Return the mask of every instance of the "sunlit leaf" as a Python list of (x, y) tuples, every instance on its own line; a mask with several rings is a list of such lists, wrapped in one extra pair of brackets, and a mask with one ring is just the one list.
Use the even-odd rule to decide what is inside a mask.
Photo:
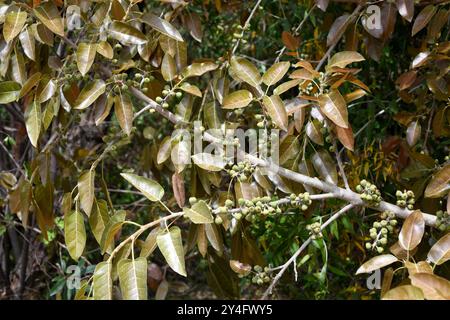
[(144, 257), (140, 257), (135, 259), (123, 259), (118, 262), (118, 269), (119, 281), (122, 294), (124, 300), (147, 300), (147, 261)]
[(128, 24), (123, 22), (117, 21), (113, 21), (108, 30), (110, 35), (115, 39), (126, 45), (133, 44), (140, 45), (145, 44), (148, 40), (142, 32)]
[(105, 81), (98, 79), (88, 83), (82, 90), (78, 96), (75, 102), (74, 109), (85, 109), (95, 102), (95, 100), (105, 92), (106, 86)]
[(181, 275), (186, 277), (184, 254), (183, 244), (182, 246), (181, 230), (177, 227), (171, 227), (168, 232), (162, 233), (157, 236), (157, 243), (158, 247), (166, 260), (169, 266), (176, 272)]
[(225, 97), (223, 101), (223, 108), (226, 109), (233, 109), (242, 108), (248, 106), (251, 101), (253, 100), (253, 96), (251, 92), (247, 90), (238, 90), (226, 96)]
[(420, 288), (410, 285), (403, 285), (392, 289), (387, 292), (386, 293), (382, 298), (384, 300), (423, 300), (424, 298), (423, 292)]
[(376, 256), (371, 259), (360, 266), (356, 273), (357, 274), (366, 273), (370, 273), (375, 270), (382, 268), (395, 262), (399, 260), (394, 256), (390, 254), (384, 254), (382, 255)]
[(64, 216), (64, 224), (65, 242), (70, 255), (74, 260), (78, 260), (82, 254), (84, 250), (86, 242), (86, 233), (83, 216), (81, 212), (76, 210), (70, 212)]
[(254, 87), (258, 87), (262, 80), (260, 73), (257, 69), (251, 62), (244, 58), (233, 57), (230, 64), (233, 71), (240, 80), (245, 82)]
[(411, 250), (415, 248), (421, 241), (424, 233), (425, 223), (422, 212), (420, 210), (416, 210), (409, 215), (405, 220), (399, 235), (399, 243), (403, 249), (407, 250)]
[(157, 201), (161, 200), (164, 194), (164, 190), (160, 184), (155, 181), (151, 179), (136, 175), (137, 174), (125, 173), (121, 173), (120, 175), (146, 196), (149, 200), (153, 201)]
[(32, 145), (37, 148), (38, 141), (41, 130), (42, 122), (41, 104), (37, 100), (33, 100), (31, 104), (27, 108), (24, 115), (27, 132), (29, 138)]
[(114, 110), (120, 126), (126, 135), (130, 136), (133, 125), (133, 107), (132, 102), (128, 94), (119, 89), (119, 95), (115, 96), (114, 103)]
[(51, 0), (43, 3), (37, 7), (33, 9), (35, 15), (46, 27), (57, 35), (64, 36), (64, 23), (62, 17), (61, 17), (55, 4)]
[(288, 124), (288, 118), (287, 114), (286, 109), (282, 100), (278, 95), (273, 95), (269, 97), (264, 95), (263, 99), (263, 103), (265, 108), (267, 112), (270, 116), (273, 122), (280, 128), (286, 131)]
[(344, 128), (348, 128), (349, 124), (348, 119), (348, 114), (346, 102), (338, 90), (330, 90), (330, 92), (326, 94), (319, 95), (319, 100), (320, 110), (332, 121), (338, 126)]
[(183, 208), (184, 214), (184, 216), (190, 219), (193, 223), (198, 224), (212, 223), (213, 222), (213, 218), (209, 206), (202, 200), (201, 200), (197, 202), (190, 208)]
[(225, 168), (226, 162), (222, 156), (215, 155), (207, 153), (199, 153), (197, 154), (196, 154), (191, 157), (194, 163), (203, 169), (207, 170), (208, 171), (220, 171)]
[(424, 193), (425, 197), (432, 198), (437, 198), (443, 196), (450, 188), (450, 164), (440, 169), (432, 178), (428, 184), (426, 188)]
[(89, 216), (91, 212), (93, 203), (94, 202), (95, 192), (94, 188), (95, 188), (94, 182), (95, 176), (95, 170), (91, 169), (81, 174), (78, 180), (78, 191), (80, 199), (80, 205), (84, 212)]
[(289, 69), (291, 63), (287, 62), (280, 62), (271, 66), (265, 73), (262, 78), (262, 80), (266, 85), (270, 86), (276, 83), (283, 78), (283, 77)]
[(93, 276), (93, 296), (95, 300), (112, 300), (112, 287), (113, 289), (112, 280), (112, 263), (108, 261), (104, 261), (97, 264)]
[(437, 241), (431, 248), (429, 252), (428, 251), (427, 259), (435, 264), (440, 265), (444, 263), (449, 260), (450, 260), (450, 233), (448, 233)]
[(24, 11), (11, 11), (6, 15), (5, 20), (3, 26), (3, 36), (6, 42), (8, 42), (14, 39), (21, 31), (26, 21), (27, 17), (27, 13)]
[(76, 56), (78, 69), (83, 76), (89, 71), (95, 59), (97, 48), (97, 44), (93, 43), (80, 43), (77, 48)]
[(178, 41), (184, 42), (182, 41), (184, 41), (181, 35), (176, 28), (172, 26), (169, 22), (163, 19), (162, 19), (155, 15), (150, 13), (146, 13), (141, 17), (141, 21), (147, 24), (159, 32)]

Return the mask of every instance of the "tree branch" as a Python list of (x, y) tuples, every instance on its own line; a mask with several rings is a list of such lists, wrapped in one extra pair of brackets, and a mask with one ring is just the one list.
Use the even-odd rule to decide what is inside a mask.
[[(312, 237), (311, 235), (291, 257), (287, 262), (282, 265), (280, 270), (277, 274), (268, 288), (263, 295), (261, 299), (263, 300), (267, 298), (269, 294), (271, 294), (273, 289), (284, 273), (291, 264), (296, 262), (297, 258), (307, 247), (312, 241)], [(321, 225), (320, 230), (324, 230), (328, 225), (337, 219), (342, 215), (354, 207), (354, 204), (348, 204), (329, 218), (325, 223)]]

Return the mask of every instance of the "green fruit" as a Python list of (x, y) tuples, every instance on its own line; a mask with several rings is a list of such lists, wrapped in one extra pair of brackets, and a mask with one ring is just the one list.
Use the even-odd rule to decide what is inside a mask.
[(192, 205), (196, 203), (197, 202), (197, 198), (195, 197), (190, 197), (189, 199), (189, 203)]
[(223, 223), (223, 219), (219, 216), (216, 216), (214, 221), (215, 223), (215, 224), (219, 225)]

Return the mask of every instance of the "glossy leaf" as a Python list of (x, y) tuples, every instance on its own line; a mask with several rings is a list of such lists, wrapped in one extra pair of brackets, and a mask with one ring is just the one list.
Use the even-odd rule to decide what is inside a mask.
[(95, 102), (97, 98), (101, 96), (105, 92), (106, 86), (105, 81), (97, 79), (91, 82), (86, 85), (82, 90), (76, 99), (74, 105), (74, 109), (78, 109), (82, 110), (87, 108)]
[(37, 7), (33, 9), (35, 16), (50, 30), (57, 35), (64, 36), (64, 23), (62, 18), (56, 6), (53, 2), (48, 1), (43, 3)]
[(450, 282), (446, 279), (433, 274), (427, 273), (417, 273), (410, 276), (411, 282), (413, 286), (419, 287), (423, 291), (424, 295), (427, 300), (450, 300)]
[(223, 108), (226, 109), (234, 109), (243, 108), (249, 105), (252, 100), (253, 100), (253, 96), (251, 92), (247, 90), (238, 90), (226, 96), (225, 97), (223, 103)]
[(78, 191), (80, 199), (80, 205), (84, 212), (89, 216), (91, 212), (94, 200), (95, 194), (95, 187), (94, 183), (95, 175), (95, 170), (91, 169), (81, 174), (78, 180)]
[(193, 223), (197, 224), (201, 224), (212, 223), (213, 219), (210, 208), (209, 207), (206, 203), (205, 201), (201, 200), (197, 202), (190, 208), (183, 208), (184, 214), (184, 216), (190, 219)]
[(427, 259), (437, 265), (440, 265), (444, 263), (449, 260), (450, 260), (450, 233), (448, 233), (437, 241), (431, 248), (429, 252), (428, 251)]
[(124, 300), (147, 300), (147, 261), (144, 257), (140, 257), (135, 259), (124, 259), (119, 261), (117, 267), (118, 269), (119, 281), (122, 294)]
[(201, 168), (208, 171), (219, 171), (223, 170), (226, 164), (226, 162), (222, 156), (215, 155), (207, 153), (199, 153), (197, 154), (196, 154), (191, 157), (194, 163)]
[(277, 126), (283, 130), (287, 131), (288, 122), (288, 118), (287, 114), (286, 109), (282, 100), (278, 95), (273, 95), (269, 97), (264, 95), (263, 99), (263, 103), (266, 110), (272, 120)]
[(142, 32), (128, 24), (123, 22), (117, 21), (113, 21), (108, 30), (110, 35), (115, 39), (126, 45), (141, 45), (145, 44), (148, 40)]
[(141, 21), (147, 24), (159, 32), (175, 40), (183, 42), (184, 41), (181, 35), (176, 28), (172, 26), (169, 22), (165, 20), (160, 18), (157, 16), (150, 13), (146, 13), (141, 17)]
[(9, 42), (15, 38), (21, 31), (26, 21), (27, 17), (27, 13), (24, 11), (11, 11), (6, 15), (5, 20), (3, 26), (3, 36), (6, 42)]
[(346, 102), (338, 90), (332, 90), (327, 94), (323, 94), (319, 96), (319, 100), (320, 110), (332, 121), (338, 126), (344, 128), (348, 128), (349, 124), (348, 119), (348, 114)]
[(280, 81), (287, 72), (289, 70), (290, 64), (289, 62), (278, 62), (271, 66), (265, 73), (262, 78), (262, 80), (266, 85), (270, 86)]
[(412, 37), (416, 34), (421, 30), (426, 27), (426, 26), (430, 21), (434, 15), (436, 13), (437, 9), (434, 5), (429, 5), (422, 9), (422, 10), (417, 16), (414, 22), (412, 29)]
[(170, 227), (169, 232), (165, 232), (157, 236), (157, 243), (158, 247), (166, 260), (169, 266), (176, 272), (181, 275), (186, 277), (184, 254), (184, 252), (181, 235), (181, 230), (177, 227)]
[(384, 300), (423, 300), (424, 298), (423, 292), (420, 288), (410, 285), (403, 285), (392, 289), (387, 292), (386, 293), (382, 298)]
[(409, 215), (405, 220), (399, 235), (399, 243), (403, 249), (407, 250), (411, 250), (415, 248), (421, 241), (424, 233), (425, 223), (423, 216), (420, 210), (416, 210)]
[(133, 125), (133, 107), (132, 102), (128, 94), (119, 89), (119, 95), (115, 96), (114, 103), (114, 108), (116, 116), (119, 122), (120, 127), (121, 127), (125, 134), (129, 136), (131, 133)]
[(335, 164), (329, 153), (324, 150), (319, 150), (313, 154), (311, 160), (315, 170), (319, 173), (320, 177), (327, 182), (332, 184), (337, 185), (338, 181), (338, 176)]
[(76, 58), (78, 69), (83, 76), (89, 71), (95, 59), (97, 48), (97, 44), (93, 43), (80, 43), (77, 48), (76, 57)]
[(258, 87), (262, 80), (261, 76), (258, 70), (251, 62), (244, 58), (232, 57), (230, 64), (231, 68), (234, 73), (240, 80), (245, 82), (254, 87)]
[(41, 105), (38, 101), (34, 100), (27, 108), (24, 116), (25, 118), (25, 123), (27, 131), (28, 136), (32, 145), (37, 148), (39, 136), (41, 131), (42, 122), (42, 118)]
[(19, 96), (20, 91), (22, 86), (18, 83), (13, 81), (2, 81), (4, 82), (0, 82), (0, 104), (4, 104), (16, 101)]
[(112, 263), (107, 261), (97, 263), (93, 276), (93, 296), (94, 300), (113, 300), (112, 292), (113, 288), (112, 279)]
[(120, 175), (146, 196), (149, 200), (153, 201), (157, 201), (161, 200), (164, 194), (164, 190), (159, 183), (151, 179), (136, 175), (137, 174), (125, 173), (121, 173)]
[(175, 59), (170, 55), (166, 53), (162, 61), (161, 68), (161, 72), (164, 79), (164, 80), (169, 81), (173, 80), (176, 74), (176, 66)]
[(399, 260), (394, 256), (390, 254), (384, 254), (382, 255), (376, 256), (371, 259), (360, 266), (356, 273), (357, 274), (366, 273), (370, 273), (375, 270), (382, 268), (395, 262)]
[(356, 52), (352, 51), (343, 51), (335, 54), (330, 58), (328, 63), (326, 67), (327, 70), (331, 70), (331, 68), (335, 67), (344, 68), (349, 64), (356, 62), (363, 61), (365, 60), (363, 56), (360, 54)]
[(450, 165), (447, 165), (442, 168), (433, 176), (431, 180), (428, 184), (425, 190), (425, 197), (432, 198), (437, 198), (443, 196), (450, 188)]
[(86, 233), (83, 216), (81, 212), (76, 210), (70, 212), (64, 216), (64, 224), (65, 242), (70, 255), (74, 260), (78, 260), (82, 254), (84, 250), (86, 243)]
[(126, 214), (127, 213), (123, 210), (119, 210), (112, 216), (105, 227), (100, 244), (102, 254), (108, 251), (114, 243), (114, 238), (121, 228), (125, 220)]

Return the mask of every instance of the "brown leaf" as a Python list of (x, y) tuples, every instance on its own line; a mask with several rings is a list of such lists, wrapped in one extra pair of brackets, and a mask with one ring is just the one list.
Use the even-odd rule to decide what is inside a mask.
[(181, 175), (175, 172), (172, 176), (172, 186), (175, 198), (179, 207), (183, 208), (185, 204), (185, 192), (184, 181)]
[(282, 41), (285, 47), (290, 50), (293, 51), (297, 50), (300, 44), (300, 42), (299, 38), (295, 37), (290, 33), (286, 31), (283, 31), (282, 34)]
[(450, 300), (450, 281), (444, 278), (428, 273), (417, 273), (410, 276), (412, 285), (418, 287), (423, 290), (424, 295), (427, 300)]
[(336, 133), (337, 137), (344, 147), (351, 151), (354, 151), (354, 136), (352, 128), (349, 125), (349, 128), (344, 128), (337, 126), (336, 127)]
[(450, 260), (450, 233), (448, 233), (440, 239), (433, 245), (428, 253), (427, 258), (427, 259), (435, 264), (440, 265), (449, 260)]
[(373, 271), (381, 268), (391, 264), (399, 260), (394, 256), (390, 254), (384, 254), (382, 255), (376, 256), (371, 259), (360, 266), (356, 273), (357, 274), (365, 273), (369, 273)]
[(347, 20), (349, 19), (350, 15), (346, 13), (345, 13), (334, 21), (328, 33), (327, 38), (327, 47), (329, 47), (337, 42), (341, 38), (345, 31), (347, 27)]
[(416, 210), (409, 215), (405, 220), (399, 235), (399, 243), (403, 249), (408, 250), (412, 250), (419, 245), (422, 239), (424, 232), (425, 226), (425, 222), (421, 210)]
[(413, 25), (412, 30), (412, 37), (416, 34), (426, 26), (436, 12), (436, 7), (433, 5), (428, 5), (418, 14)]
[(423, 195), (428, 198), (438, 198), (444, 195), (450, 188), (450, 163), (442, 168), (436, 173), (428, 184)]
[(319, 96), (319, 105), (322, 112), (332, 121), (338, 126), (345, 128), (349, 127), (347, 106), (345, 100), (342, 96), (338, 90), (330, 90), (329, 94), (323, 94)]
[(403, 17), (408, 21), (411, 22), (412, 19), (414, 15), (414, 0), (397, 0), (397, 7), (400, 14)]

